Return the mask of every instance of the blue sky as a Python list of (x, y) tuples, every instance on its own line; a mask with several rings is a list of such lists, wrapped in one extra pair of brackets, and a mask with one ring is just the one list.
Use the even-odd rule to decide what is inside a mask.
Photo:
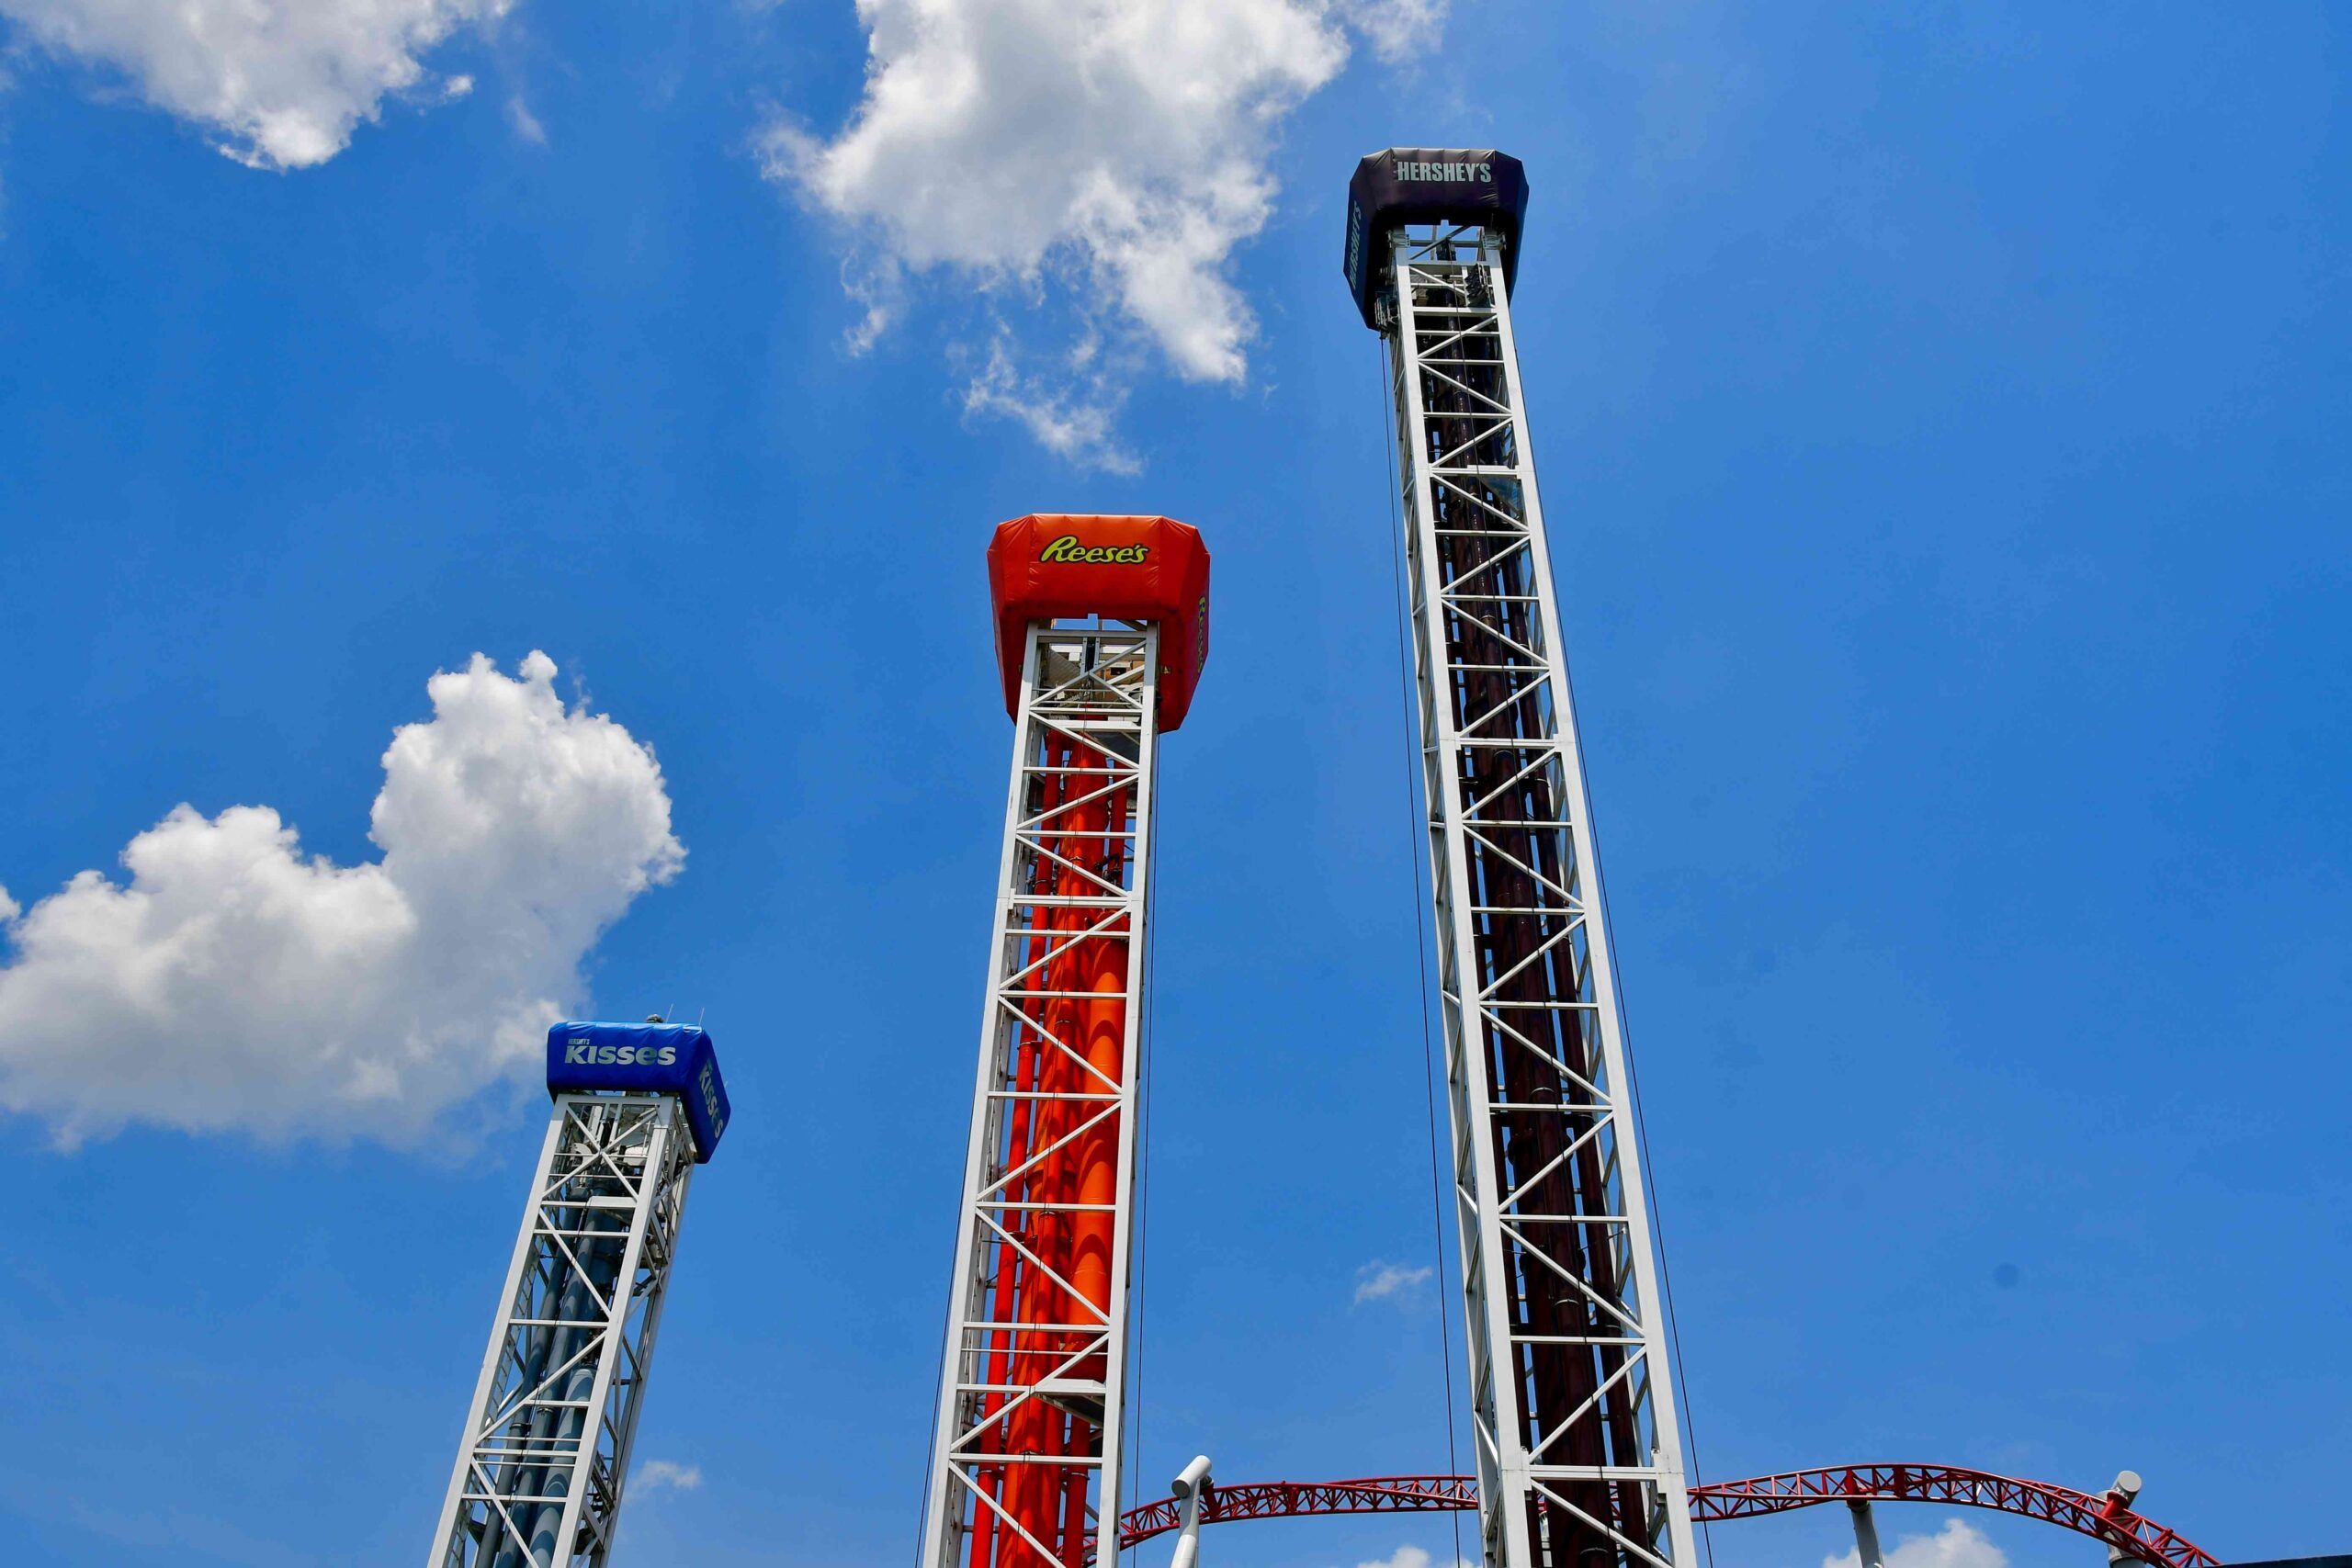
[[(231, 38), (199, 61), (160, 6), (0, 0), (0, 557), (8, 570), (0, 880), (21, 910), (0, 977), (0, 1178), (17, 1196), (0, 1258), (0, 1532), (13, 1562), (411, 1564), (425, 1550), (545, 1106), (497, 1043), (531, 1002), (707, 1017), (739, 1117), (695, 1194), (638, 1452), (699, 1475), (633, 1497), (621, 1544), (629, 1568), (900, 1562), (912, 1551), (1006, 760), (979, 554), (992, 523), (1027, 510), (1163, 511), (1198, 525), (1216, 555), (1216, 651), (1192, 718), (1164, 750), (1141, 1473), (1157, 1481), (1201, 1448), (1234, 1480), (1444, 1469), (1444, 1391), (1433, 1290), (1354, 1300), (1365, 1271), (1433, 1265), (1402, 699), (1396, 667), (1376, 350), (1338, 279), (1340, 189), (1358, 154), (1390, 142), (1502, 146), (1535, 185), (1516, 317), (1591, 763), (1703, 1474), (1877, 1457), (1965, 1462), (2088, 1487), (2136, 1467), (2147, 1511), (2230, 1560), (2344, 1550), (2317, 1499), (2352, 1465), (2340, 1305), (2352, 1277), (2346, 1101), (2352, 321), (2346, 19), (2327, 6), (1647, 6), (1217, 0), (1223, 36), (1154, 43), (1166, 95), (1071, 85), (1091, 23), (1039, 30), (1030, 6), (943, 0), (940, 53), (897, 55), (902, 0), (656, 6), (402, 0), (387, 38), (322, 2), (302, 48)], [(269, 807), (340, 879), (234, 818), (270, 887), (240, 930), (268, 953), (187, 983), (166, 1035), (135, 1022), (152, 931), (68, 975), (27, 944), (42, 913), (103, 915), (119, 854), (179, 805), (193, 931), (229, 807)], [(1219, 1568), (1351, 1568), (1452, 1549), (1442, 1520), (1238, 1527), (1210, 1539)], [(2095, 1545), (1987, 1517), (1967, 1542), (1924, 1508), (1881, 1516), (1912, 1568), (2091, 1563)], [(970, 66), (978, 100), (921, 97), (946, 130), (860, 115), (869, 20), (910, 72)], [(449, 817), (448, 780), (506, 779), (514, 750), (564, 760), (566, 817)], [(1719, 1565), (1813, 1564), (1847, 1547), (1838, 1517), (1718, 1527)], [(394, 1093), (356, 1100), (345, 1073), (374, 1027), (413, 1046)], [(484, 976), (476, 938), (523, 930), (528, 964)]]

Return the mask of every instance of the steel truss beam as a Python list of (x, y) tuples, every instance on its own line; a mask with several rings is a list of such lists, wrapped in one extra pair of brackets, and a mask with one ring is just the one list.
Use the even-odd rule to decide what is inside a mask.
[(1392, 250), (1394, 297), (1381, 307), (1396, 408), (1452, 1133), (1453, 1190), (1459, 1234), (1484, 1558), (1494, 1568), (1690, 1568), (1691, 1527), (1618, 1004), (1548, 551), (1534, 480), (1498, 241), (1475, 230), (1442, 225), (1399, 231)]
[(1118, 1499), (1149, 826), (1156, 761), (1158, 631), (1152, 625), (1033, 623), (1025, 648), (975, 1094), (922, 1558), (924, 1568), (1078, 1568), (1099, 1511)]
[(1818, 1468), (1694, 1488), (1697, 1517), (1708, 1520), (1726, 1520), (1792, 1510), (1827, 1502), (1869, 1500), (1933, 1502), (1986, 1508), (2050, 1522), (2104, 1541), (2128, 1557), (2156, 1568), (2216, 1568), (2218, 1560), (2175, 1532), (2134, 1512), (2117, 1493), (2098, 1497), (2064, 1486), (1949, 1465), (1878, 1463)]
[(694, 1161), (683, 1105), (672, 1096), (566, 1093), (556, 1100), (427, 1568), (600, 1568), (607, 1560)]
[[(1875, 1463), (1816, 1469), (1690, 1487), (1694, 1516), (1702, 1520), (1730, 1520), (1839, 1501), (1935, 1502), (1986, 1508), (2055, 1524), (2102, 1541), (2151, 1568), (2218, 1568), (2218, 1559), (2169, 1529), (2134, 1512), (2117, 1496), (2096, 1497), (2071, 1488), (1946, 1465)], [(1204, 1498), (1202, 1522), (1376, 1512), (1475, 1510), (1479, 1506), (1476, 1478), (1465, 1476), (1400, 1476), (1320, 1483), (1260, 1483), (1213, 1488)], [(1182, 1502), (1169, 1497), (1129, 1510), (1121, 1518), (1121, 1550), (1177, 1528)]]
[[(1465, 1476), (1403, 1476), (1317, 1483), (1272, 1482), (1211, 1487), (1203, 1495), (1202, 1523), (1264, 1518), (1369, 1513), (1475, 1510), (1477, 1506), (1476, 1479)], [(1182, 1500), (1171, 1496), (1127, 1511), (1121, 1517), (1119, 1546), (1122, 1551), (1180, 1527)]]

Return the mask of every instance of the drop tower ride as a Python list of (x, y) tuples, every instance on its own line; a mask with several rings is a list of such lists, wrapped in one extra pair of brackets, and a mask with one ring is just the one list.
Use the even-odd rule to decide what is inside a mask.
[(921, 1561), (924, 1568), (1080, 1568), (1092, 1551), (1098, 1522), (1116, 1537), (1150, 845), (1158, 738), (1182, 722), (1207, 651), (1208, 557), (1193, 529), (1163, 517), (1031, 515), (1001, 525), (988, 551), (1001, 673), (1015, 731), (974, 1100)]
[(1396, 432), (1452, 1136), (1452, 1201), (1457, 1223), (1484, 1562), (1494, 1568), (1693, 1568), (1696, 1558), (1630, 1074), (1550, 558), (1533, 473), (1510, 309), (1528, 194), (1520, 161), (1490, 150), (1394, 149), (1362, 159), (1349, 187), (1344, 272), (1364, 322), (1385, 337)]
[(608, 1560), (693, 1169), (710, 1159), (732, 1113), (710, 1039), (700, 1027), (647, 1024), (557, 1023), (547, 1036), (547, 1083), (553, 1107), (428, 1560), (428, 1568), (603, 1568)]

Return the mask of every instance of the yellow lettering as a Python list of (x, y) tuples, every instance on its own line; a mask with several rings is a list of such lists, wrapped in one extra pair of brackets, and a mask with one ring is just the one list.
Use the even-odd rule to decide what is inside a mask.
[(1148, 558), (1150, 547), (1141, 544), (1117, 547), (1082, 546), (1075, 536), (1064, 536), (1048, 542), (1036, 558), (1042, 563), (1140, 564)]

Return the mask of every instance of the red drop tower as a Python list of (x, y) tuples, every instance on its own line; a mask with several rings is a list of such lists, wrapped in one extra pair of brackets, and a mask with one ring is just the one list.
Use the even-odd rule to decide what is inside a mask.
[(1157, 738), (1182, 723), (1207, 652), (1209, 557), (1193, 529), (1166, 517), (1038, 514), (1001, 525), (988, 551), (1001, 671), (1016, 729), (940, 1402), (926, 1506), (923, 1568), (1079, 1568), (1091, 1552), (1099, 1509), (1115, 1508), (1118, 1490), (1146, 919)]

